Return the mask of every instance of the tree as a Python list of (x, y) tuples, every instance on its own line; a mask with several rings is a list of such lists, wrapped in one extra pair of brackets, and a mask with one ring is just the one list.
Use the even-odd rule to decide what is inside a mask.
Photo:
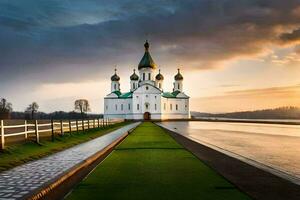
[(7, 113), (12, 112), (13, 108), (12, 110), (12, 104), (8, 102), (5, 98), (1, 98), (0, 101), (0, 112), (3, 113)]
[(34, 102), (30, 104), (29, 105), (26, 109), (25, 111), (31, 114), (31, 119), (34, 119), (34, 116), (37, 111), (38, 111), (39, 107), (39, 105), (35, 102)]
[(12, 111), (12, 104), (8, 102), (5, 98), (1, 98), (0, 101), (0, 119), (10, 119), (10, 115)]
[(89, 111), (90, 111), (90, 106), (88, 100), (84, 99), (78, 99), (77, 101), (76, 99), (74, 106), (75, 104), (75, 110), (80, 112), (81, 113), (81, 117), (83, 118), (85, 113)]

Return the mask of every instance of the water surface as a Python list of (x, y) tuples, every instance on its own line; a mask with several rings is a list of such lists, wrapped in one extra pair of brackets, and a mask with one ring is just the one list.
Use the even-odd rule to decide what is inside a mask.
[(297, 178), (300, 178), (300, 125), (290, 125), (250, 123), (211, 122), (204, 122), (194, 121), (192, 122), (161, 122), (162, 125), (185, 136), (192, 138), (200, 143), (210, 144), (219, 148), (250, 159), (289, 174)]

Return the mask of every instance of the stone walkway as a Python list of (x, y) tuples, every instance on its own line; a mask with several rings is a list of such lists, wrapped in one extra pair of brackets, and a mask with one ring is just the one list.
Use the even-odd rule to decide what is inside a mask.
[(81, 144), (44, 158), (19, 166), (7, 171), (0, 173), (0, 200), (4, 200), (22, 199), (30, 193), (45, 185), (53, 180), (55, 180), (65, 173), (71, 168), (100, 151), (119, 138), (126, 132), (135, 127), (140, 123), (133, 123), (110, 133), (85, 143)]

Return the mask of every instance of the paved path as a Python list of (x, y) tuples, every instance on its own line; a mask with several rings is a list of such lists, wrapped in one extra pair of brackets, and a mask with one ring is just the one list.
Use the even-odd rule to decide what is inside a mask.
[(44, 158), (19, 166), (7, 171), (0, 173), (0, 200), (4, 200), (22, 199), (32, 192), (35, 191), (51, 181), (55, 180), (68, 171), (69, 169), (82, 162), (96, 153), (100, 151), (119, 138), (126, 132), (135, 127), (140, 123), (134, 123), (123, 127), (110, 133), (85, 143), (81, 144)]

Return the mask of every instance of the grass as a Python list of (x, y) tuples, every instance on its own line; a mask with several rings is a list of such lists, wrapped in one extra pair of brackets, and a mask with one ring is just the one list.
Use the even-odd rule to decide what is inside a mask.
[(129, 122), (124, 122), (116, 124), (103, 128), (91, 129), (91, 130), (83, 132), (69, 134), (67, 133), (63, 136), (56, 136), (54, 142), (48, 140), (44, 140), (39, 144), (32, 141), (29, 141), (25, 143), (11, 146), (7, 147), (4, 151), (0, 153), (0, 172), (6, 170), (7, 170), (30, 161), (35, 160), (54, 153), (76, 145), (85, 142), (103, 135), (109, 132), (127, 124)]
[(166, 200), (170, 199), (174, 200), (179, 199), (200, 199), (204, 200), (213, 199), (251, 199), (241, 192), (233, 185), (202, 162), (191, 153), (185, 149), (180, 145), (161, 128), (151, 123), (143, 123), (132, 132), (103, 162), (83, 181), (77, 186), (67, 198), (67, 200), (92, 199), (103, 199), (107, 200), (116, 199), (130, 200), (141, 199), (145, 200), (162, 199)]

